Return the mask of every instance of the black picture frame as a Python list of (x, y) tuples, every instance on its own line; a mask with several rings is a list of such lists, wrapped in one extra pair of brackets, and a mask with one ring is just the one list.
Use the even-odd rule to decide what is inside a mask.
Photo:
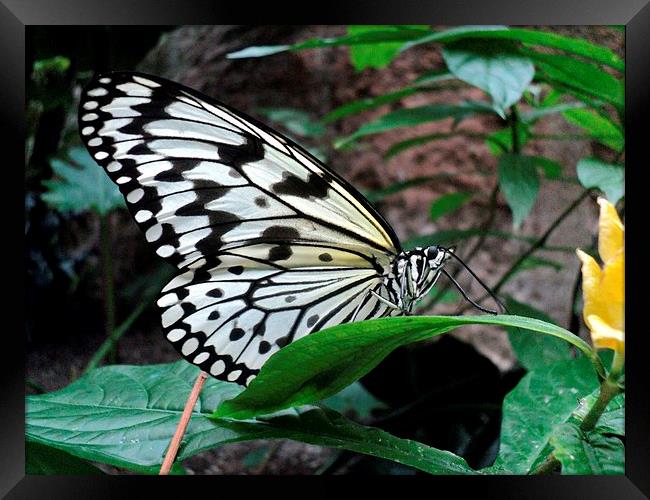
[[(24, 320), (30, 312), (25, 310), (22, 269), (13, 263), (24, 261), (21, 242), (24, 235), (24, 218), (14, 214), (24, 212), (24, 193), (14, 187), (14, 181), (24, 183), (23, 172), (16, 166), (24, 163), (25, 113), (25, 28), (36, 25), (166, 25), (201, 24), (364, 24), (389, 23), (551, 25), (626, 25), (626, 137), (627, 173), (632, 180), (626, 183), (626, 226), (632, 229), (632, 240), (626, 239), (627, 266), (639, 275), (627, 281), (626, 329), (632, 333), (627, 340), (626, 476), (574, 476), (524, 477), (514, 476), (409, 478), (419, 481), (434, 481), (431, 485), (421, 484), (427, 494), (436, 495), (442, 485), (455, 496), (473, 493), (479, 497), (524, 498), (563, 498), (617, 499), (649, 498), (650, 489), (650, 389), (646, 357), (648, 333), (640, 327), (640, 311), (645, 298), (641, 290), (644, 244), (640, 241), (646, 214), (641, 205), (643, 185), (639, 175), (648, 164), (643, 147), (650, 89), (648, 52), (650, 20), (650, 7), (647, 0), (547, 0), (538, 2), (509, 0), (376, 1), (370, 0), (282, 6), (278, 1), (255, 4), (214, 0), (0, 0), (0, 33), (3, 68), (0, 72), (3, 149), (3, 172), (4, 270), (4, 308), (2, 360), (2, 410), (0, 468), (0, 494), (14, 498), (114, 498), (120, 495), (132, 496), (135, 482), (145, 487), (147, 495), (155, 496), (154, 489), (163, 488), (167, 495), (197, 495), (189, 477), (159, 480), (145, 476), (62, 477), (25, 475), (24, 458), (24, 358), (17, 353), (24, 352)], [(254, 478), (245, 482), (237, 478), (219, 477), (219, 483), (204, 484), (216, 495), (225, 496), (224, 487), (237, 487), (239, 496), (276, 478)], [(315, 481), (322, 492), (343, 488), (340, 477), (293, 479), (301, 484), (292, 494), (307, 494)], [(388, 488), (404, 490), (406, 478), (375, 478), (371, 483), (389, 494)], [(10, 346), (9, 339), (16, 339), (15, 346)]]

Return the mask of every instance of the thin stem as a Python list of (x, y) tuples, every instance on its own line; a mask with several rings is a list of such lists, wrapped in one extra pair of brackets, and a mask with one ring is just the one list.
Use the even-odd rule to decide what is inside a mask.
[(177, 455), (181, 441), (189, 423), (193, 409), (207, 377), (207, 372), (201, 371), (196, 380), (187, 401), (179, 423), (170, 444), (166, 455), (160, 470), (159, 475), (168, 475)]
[(551, 474), (561, 466), (561, 463), (551, 453), (547, 456), (545, 460), (538, 465), (530, 474), (533, 475), (544, 475)]
[(84, 375), (96, 368), (109, 353), (113, 351), (119, 340), (128, 330), (131, 326), (150, 304), (152, 300), (143, 300), (126, 319), (126, 320), (113, 330), (109, 336), (104, 341), (93, 355), (87, 365), (82, 374)]
[[(498, 294), (501, 289), (514, 274), (524, 261), (544, 245), (550, 236), (557, 228), (580, 204), (591, 192), (587, 189), (562, 212), (542, 235), (532, 244), (530, 248), (523, 253), (515, 262), (502, 276), (492, 290), (494, 294)], [(480, 303), (489, 297), (488, 293), (476, 301)], [(464, 306), (460, 312), (466, 310), (469, 306)]]
[(511, 108), (510, 119), (510, 123), (512, 134), (512, 153), (517, 154), (521, 154), (521, 145), (519, 137), (518, 125), (520, 121), (518, 110), (516, 105), (512, 105)]
[[(113, 267), (111, 245), (112, 235), (110, 214), (105, 214), (100, 216), (100, 245), (103, 287), (105, 318), (105, 327), (106, 339), (110, 338), (115, 328), (115, 308)], [(110, 353), (111, 362), (115, 362), (116, 352), (116, 343), (112, 343)]]

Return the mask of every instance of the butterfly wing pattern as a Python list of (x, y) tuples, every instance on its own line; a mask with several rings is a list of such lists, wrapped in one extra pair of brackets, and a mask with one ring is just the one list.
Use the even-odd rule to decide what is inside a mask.
[(89, 152), (120, 188), (129, 210), (157, 254), (179, 268), (177, 274), (163, 289), (157, 304), (161, 308), (162, 324), (167, 337), (184, 358), (217, 378), (248, 386), (266, 360), (281, 347), (310, 333), (336, 324), (398, 314), (368, 291), (380, 291), (381, 275), (401, 248), (393, 230), (358, 191), (298, 145), (255, 120), (189, 88), (161, 78), (138, 73), (106, 73), (93, 79), (81, 94), (78, 129)]

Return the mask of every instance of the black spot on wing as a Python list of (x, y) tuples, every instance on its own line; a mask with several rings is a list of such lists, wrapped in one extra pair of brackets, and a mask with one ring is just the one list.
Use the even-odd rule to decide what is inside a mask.
[(286, 260), (292, 256), (293, 252), (289, 245), (277, 245), (279, 246), (272, 247), (269, 252), (268, 257), (269, 261), (279, 261)]
[(271, 348), (271, 344), (269, 342), (265, 341), (261, 341), (258, 347), (258, 351), (260, 354), (264, 354), (268, 352)]
[(221, 162), (238, 168), (245, 164), (255, 162), (264, 158), (264, 149), (262, 141), (253, 137), (248, 135), (243, 145), (219, 144), (218, 148), (220, 160)]
[(243, 329), (239, 328), (235, 328), (230, 332), (229, 339), (232, 341), (236, 341), (240, 339), (245, 335), (245, 331)]
[(318, 257), (320, 261), (325, 262), (330, 262), (333, 260), (332, 255), (326, 252), (321, 254)]
[(290, 195), (308, 199), (313, 198), (321, 199), (326, 197), (330, 185), (320, 176), (312, 172), (306, 181), (286, 171), (283, 175), (283, 180), (270, 186), (272, 190), (275, 194), (282, 195)]
[(287, 226), (273, 225), (264, 230), (262, 234), (262, 237), (270, 239), (282, 240), (286, 240), (291, 241), (296, 240), (300, 238), (300, 234), (295, 228)]

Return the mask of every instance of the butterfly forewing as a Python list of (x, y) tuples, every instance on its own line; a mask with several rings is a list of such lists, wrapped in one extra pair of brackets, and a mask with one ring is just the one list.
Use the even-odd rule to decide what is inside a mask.
[(216, 377), (246, 385), (270, 355), (288, 343), (314, 331), (346, 321), (386, 316), (394, 311), (367, 292), (380, 290), (381, 274), (401, 248), (392, 229), (361, 194), (298, 145), (251, 118), (190, 89), (157, 77), (133, 73), (111, 73), (95, 78), (82, 93), (79, 115), (80, 134), (91, 155), (106, 171), (125, 196), (129, 210), (158, 255), (180, 268), (177, 276), (165, 287), (158, 302), (167, 337), (185, 358)]

